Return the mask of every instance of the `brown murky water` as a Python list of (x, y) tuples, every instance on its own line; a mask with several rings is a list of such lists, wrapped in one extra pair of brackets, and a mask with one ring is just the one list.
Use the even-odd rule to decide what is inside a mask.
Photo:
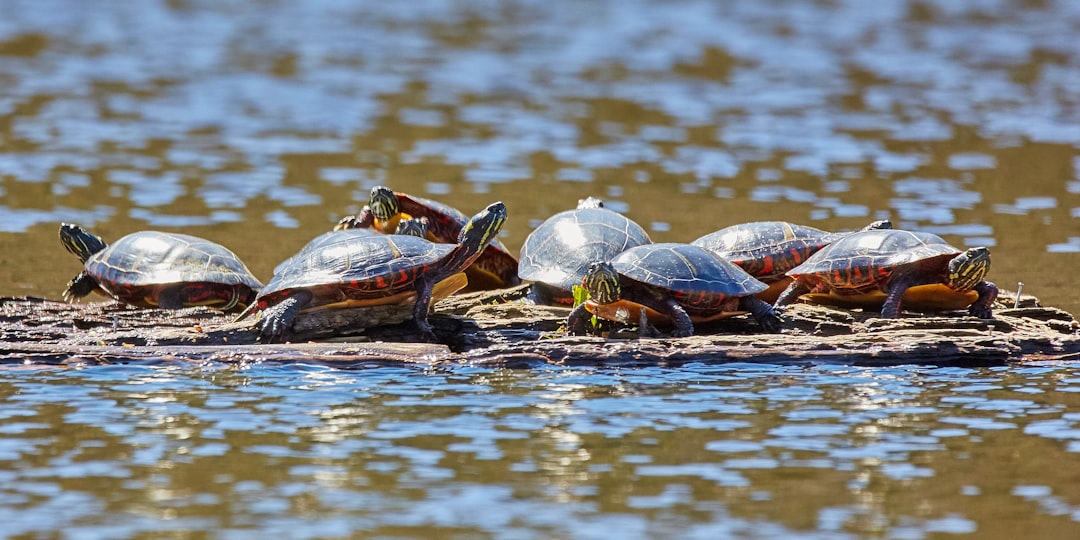
[[(0, 1), (0, 294), (57, 297), (79, 266), (55, 238), (59, 221), (83, 223), (108, 240), (145, 228), (188, 232), (225, 243), (265, 281), (276, 264), (359, 205), (373, 184), (433, 197), (470, 212), (503, 199), (512, 213), (503, 240), (514, 251), (534, 224), (588, 195), (598, 195), (645, 226), (658, 241), (685, 241), (735, 222), (778, 218), (828, 229), (855, 228), (886, 216), (902, 227), (938, 232), (959, 246), (991, 245), (993, 281), (1080, 313), (1072, 271), (1080, 260), (1080, 49), (1075, 44), (1080, 8), (1068, 1), (814, 2), (615, 1), (219, 2)], [(22, 537), (54, 537), (62, 527), (112, 539), (168, 529), (243, 539), (271, 530), (298, 538), (346, 536), (353, 530), (388, 536), (600, 537), (619, 527), (630, 537), (700, 536), (921, 537), (941, 535), (1076, 537), (1080, 503), (1071, 476), (1060, 471), (1077, 453), (1076, 370), (1052, 366), (1031, 371), (857, 371), (858, 385), (827, 369), (684, 371), (424, 374), (407, 370), (348, 372), (250, 368), (237, 374), (147, 368), (66, 375), (6, 374), (1, 476), (10, 480), (0, 498)], [(130, 376), (155, 382), (150, 393), (120, 383)], [(681, 403), (662, 416), (654, 404)], [(699, 400), (721, 408), (680, 408)]]

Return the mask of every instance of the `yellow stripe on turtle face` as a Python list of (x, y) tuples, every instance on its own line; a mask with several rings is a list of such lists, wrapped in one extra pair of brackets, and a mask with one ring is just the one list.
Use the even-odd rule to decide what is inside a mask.
[(990, 254), (988, 249), (983, 247), (969, 249), (951, 260), (948, 265), (950, 283), (954, 288), (965, 290), (973, 288), (982, 281), (989, 269), (990, 263)]

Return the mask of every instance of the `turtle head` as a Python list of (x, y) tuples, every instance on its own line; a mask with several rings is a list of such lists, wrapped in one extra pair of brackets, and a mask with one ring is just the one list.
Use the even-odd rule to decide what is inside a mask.
[(388, 221), (399, 213), (399, 207), (397, 197), (392, 190), (384, 186), (376, 186), (371, 191), (369, 203), (369, 208), (376, 219), (383, 222)]
[(462, 229), (459, 235), (458, 243), (480, 252), (496, 237), (507, 218), (507, 210), (503, 202), (496, 202), (491, 204), (474, 216), (470, 220)]
[(409, 235), (421, 238), (426, 238), (429, 227), (429, 221), (425, 216), (418, 218), (412, 218), (400, 220), (394, 233), (398, 235)]
[(990, 253), (987, 247), (977, 247), (969, 249), (950, 260), (948, 264), (948, 273), (949, 285), (956, 290), (970, 290), (983, 280), (990, 266)]
[(882, 230), (893, 229), (893, 223), (889, 220), (881, 220), (875, 221), (869, 224), (860, 230), (864, 231), (873, 230)]
[(93, 255), (105, 249), (107, 245), (101, 238), (89, 232), (83, 228), (77, 225), (66, 223), (61, 223), (59, 230), (59, 236), (62, 243), (67, 250), (76, 256), (84, 263)]
[(577, 209), (599, 208), (603, 208), (604, 204), (602, 200), (598, 198), (594, 197), (589, 197), (584, 199), (580, 199), (578, 202)]
[(589, 265), (587, 272), (582, 281), (582, 286), (588, 291), (590, 299), (600, 304), (608, 304), (618, 301), (621, 295), (621, 288), (619, 280), (619, 274), (610, 262), (594, 262)]

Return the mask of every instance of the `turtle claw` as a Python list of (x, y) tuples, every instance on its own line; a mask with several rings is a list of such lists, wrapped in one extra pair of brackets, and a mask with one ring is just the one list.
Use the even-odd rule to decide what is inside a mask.
[(781, 333), (781, 319), (775, 314), (769, 315), (757, 320), (758, 324), (768, 333)]
[(753, 296), (745, 296), (740, 301), (740, 309), (750, 312), (752, 316), (760, 327), (767, 333), (780, 333), (782, 322), (780, 315), (782, 311), (767, 303)]
[(68, 282), (65, 289), (62, 293), (63, 299), (69, 303), (73, 303), (79, 299), (88, 295), (98, 288), (97, 281), (84, 271), (79, 274)]
[(418, 335), (423, 342), (432, 343), (441, 343), (438, 337), (435, 333), (432, 325), (428, 322), (423, 320), (418, 319), (415, 321), (418, 328)]
[(302, 307), (307, 304), (310, 299), (310, 293), (306, 295), (300, 294), (286, 298), (279, 303), (265, 310), (259, 324), (258, 341), (265, 344), (281, 341), (287, 332), (291, 330), (294, 319)]

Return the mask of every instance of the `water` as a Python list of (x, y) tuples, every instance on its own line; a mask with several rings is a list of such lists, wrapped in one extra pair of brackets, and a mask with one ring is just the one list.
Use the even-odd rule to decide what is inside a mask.
[(253, 538), (272, 532), (285, 538), (398, 537), (607, 538), (617, 529), (621, 537), (688, 538), (757, 537), (836, 538), (872, 535), (893, 538), (927, 538), (939, 533), (972, 533), (981, 538), (1068, 537), (1080, 531), (1080, 503), (1072, 477), (1062, 471), (1080, 449), (1080, 374), (1073, 367), (1052, 365), (987, 369), (811, 367), (736, 365), (620, 370), (543, 369), (530, 372), (478, 369), (435, 372), (390, 368), (349, 371), (303, 366), (249, 368), (111, 367), (62, 372), (0, 373), (0, 468), (3, 523), (9, 536), (42, 537), (61, 528), (69, 538), (125, 538), (155, 531), (213, 531), (216, 538)]
[[(743, 220), (784, 219), (825, 229), (854, 229), (880, 218), (942, 235), (958, 246), (990, 245), (994, 257), (989, 279), (1077, 314), (1080, 302), (1070, 270), (1080, 263), (1080, 102), (1080, 51), (1069, 38), (1080, 25), (1080, 4), (1063, 0), (729, 2), (706, 0), (296, 2), (0, 0), (0, 294), (56, 297), (80, 267), (55, 238), (59, 221), (78, 222), (110, 240), (138, 229), (167, 229), (208, 237), (234, 249), (265, 282), (274, 266), (346, 214), (357, 211), (374, 184), (438, 198), (471, 213), (498, 199), (511, 210), (503, 240), (513, 251), (541, 220), (592, 194), (641, 223), (657, 241), (685, 241)], [(0, 516), (4, 535), (17, 538), (254, 537), (271, 533), (285, 538), (370, 537), (512, 538), (697, 537), (1075, 538), (1080, 532), (1080, 497), (1070, 467), (1079, 448), (1076, 369), (1066, 363), (987, 370), (718, 366), (621, 370), (338, 370), (322, 367), (137, 366), (0, 373)]]
[(257, 538), (269, 532), (283, 537), (606, 538), (616, 531), (625, 538), (850, 537), (929, 538), (938, 533), (971, 533), (981, 538), (1070, 537), (1080, 531), (1080, 500), (1068, 469), (1080, 447), (1080, 371), (1058, 365), (995, 369), (805, 367), (736, 365), (621, 370), (542, 369), (529, 372), (481, 369), (427, 372), (392, 368), (345, 371), (322, 367), (109, 367), (63, 372), (0, 373), (0, 478), (0, 512), (8, 537), (40, 538), (60, 529), (69, 538), (126, 538), (156, 531), (188, 535), (211, 530), (215, 538)]

